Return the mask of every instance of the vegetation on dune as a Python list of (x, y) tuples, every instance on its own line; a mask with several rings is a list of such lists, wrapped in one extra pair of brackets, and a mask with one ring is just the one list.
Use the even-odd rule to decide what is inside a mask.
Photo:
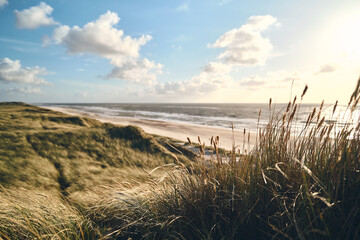
[(49, 192), (41, 191), (34, 189), (31, 190), (27, 189), (8, 190), (2, 189), (0, 196), (0, 239), (96, 239), (101, 236), (100, 232), (84, 214), (63, 199)]
[[(270, 120), (265, 129), (258, 129), (257, 144), (249, 153), (235, 146), (230, 154), (218, 149), (218, 137), (212, 138), (211, 145), (215, 153), (210, 161), (206, 156), (200, 155), (197, 162), (190, 162), (185, 156), (194, 156), (185, 148), (173, 146), (160, 137), (157, 141), (136, 127), (119, 127), (109, 124), (102, 124), (90, 119), (70, 116), (23, 104), (1, 104), (0, 109), (0, 183), (7, 188), (0, 192), (0, 237), (7, 239), (23, 238), (96, 239), (299, 239), (360, 239), (360, 123), (348, 119), (341, 129), (337, 129), (337, 118), (326, 122), (322, 114), (323, 103), (310, 114), (304, 128), (299, 132), (295, 130), (297, 126), (296, 117), (307, 89), (306, 86), (298, 104), (296, 98), (277, 114), (274, 105), (269, 103)], [(348, 108), (350, 114), (355, 114), (360, 97), (360, 80), (350, 100)], [(199, 140), (199, 152), (204, 153), (204, 144)], [(141, 181), (129, 183), (130, 176)], [(335, 114), (337, 102), (332, 110)], [(25, 188), (15, 190), (19, 185)], [(18, 197), (26, 193), (28, 197)]]
[[(173, 155), (149, 135), (145, 134), (142, 130), (134, 126), (120, 127), (110, 124), (103, 124), (93, 119), (71, 116), (41, 108), (21, 103), (1, 103), (0, 108), (0, 184), (7, 186), (39, 187), (45, 189), (51, 189), (56, 186), (62, 190), (70, 192), (82, 190), (94, 185), (115, 183), (123, 178), (123, 170), (127, 168), (138, 168), (139, 177), (147, 172), (141, 173), (140, 168), (151, 169), (157, 166), (174, 162)], [(184, 157), (179, 157), (180, 161), (187, 161)]]
[[(209, 164), (204, 157), (200, 158), (198, 168), (203, 169), (195, 174), (178, 166), (168, 177), (167, 181), (155, 183), (136, 194), (130, 191), (122, 191), (114, 197), (106, 200), (95, 207), (93, 219), (109, 228), (108, 238), (126, 239), (130, 237), (134, 239), (356, 239), (360, 237), (360, 123), (349, 120), (340, 131), (333, 131), (336, 127), (336, 121), (330, 121), (327, 125), (322, 113), (323, 103), (309, 115), (308, 121), (299, 136), (294, 133), (297, 112), (301, 104), (296, 104), (296, 97), (281, 114), (274, 114), (274, 105), (268, 104), (272, 115), (266, 128), (258, 131), (258, 142), (254, 149), (247, 154), (242, 154), (236, 149), (226, 156), (217, 154)], [(349, 111), (356, 109), (360, 96), (360, 79), (349, 104)], [(215, 151), (217, 148), (217, 140), (213, 141)], [(300, 98), (306, 94), (307, 87)], [(335, 104), (333, 113), (337, 109)]]
[(148, 172), (155, 167), (176, 162), (182, 162), (187, 166), (190, 160), (176, 153), (172, 153), (151, 136), (134, 126), (121, 127), (110, 124), (104, 124), (92, 119), (68, 115), (42, 108), (22, 103), (0, 103), (0, 188), (0, 238), (11, 239), (43, 238), (78, 239), (88, 239), (90, 235), (95, 239), (100, 235), (84, 212), (87, 206), (96, 204), (97, 200), (110, 193), (109, 187), (120, 183), (129, 182), (135, 185), (161, 175), (150, 176)]

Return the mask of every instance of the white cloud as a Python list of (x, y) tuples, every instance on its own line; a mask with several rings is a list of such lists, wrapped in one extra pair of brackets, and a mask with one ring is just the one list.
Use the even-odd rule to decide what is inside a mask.
[(252, 76), (245, 78), (240, 81), (241, 86), (245, 86), (250, 88), (254, 88), (259, 87), (265, 84), (267, 82), (264, 79), (258, 76), (252, 75)]
[(6, 91), (10, 93), (14, 93), (29, 94), (42, 94), (42, 93), (41, 89), (37, 87), (33, 87), (27, 86), (28, 87), (24, 87), (20, 88), (18, 87), (7, 89)]
[(219, 57), (220, 61), (227, 64), (234, 65), (260, 65), (264, 64), (269, 57), (273, 47), (269, 40), (261, 35), (261, 32), (267, 29), (268, 27), (276, 22), (276, 18), (269, 15), (264, 16), (253, 16), (248, 19), (247, 23), (243, 25), (239, 28), (233, 29), (227, 32), (218, 39), (217, 39), (215, 43), (208, 47), (221, 48), (225, 48), (225, 50)]
[(291, 86), (292, 82), (293, 81), (294, 81), (298, 82), (301, 78), (300, 74), (296, 72), (280, 71), (270, 71), (266, 73), (266, 75), (262, 77), (258, 75), (254, 75), (241, 79), (239, 82), (240, 85), (254, 90), (255, 89), (266, 86), (267, 87), (287, 87)]
[[(225, 48), (224, 52), (220, 54), (218, 62), (210, 62), (204, 66), (201, 73), (188, 80), (180, 82), (169, 82), (156, 85), (156, 92), (162, 94), (187, 93), (191, 92), (201, 94), (214, 92), (221, 89), (229, 89), (234, 86), (234, 79), (229, 75), (234, 66), (247, 65), (262, 65), (270, 55), (271, 50), (273, 48), (269, 40), (261, 36), (261, 32), (276, 22), (276, 18), (266, 14), (266, 16), (253, 16), (248, 19), (247, 23), (236, 29), (230, 30), (223, 35), (213, 44), (208, 47)], [(251, 77), (241, 81), (243, 85), (250, 87), (254, 87), (266, 84), (269, 80), (258, 77)], [(288, 76), (284, 73), (268, 73), (268, 78), (277, 83), (283, 81), (288, 80)]]
[(59, 24), (51, 17), (50, 16), (53, 10), (53, 8), (42, 1), (38, 6), (35, 6), (28, 9), (25, 9), (21, 11), (16, 10), (14, 11), (16, 19), (16, 25), (18, 28), (25, 29), (34, 29), (43, 26), (54, 25)]
[(262, 86), (283, 86), (290, 80), (298, 76), (294, 73), (290, 73), (282, 71), (276, 72), (269, 72), (265, 77), (253, 76), (243, 79), (239, 82), (235, 82), (230, 74), (235, 66), (248, 65), (260, 65), (264, 63), (270, 55), (273, 48), (269, 40), (261, 36), (261, 32), (277, 21), (274, 17), (269, 15), (265, 16), (253, 16), (248, 19), (247, 23), (238, 28), (227, 32), (222, 36), (213, 44), (207, 46), (218, 48), (225, 48), (224, 52), (219, 55), (219, 61), (210, 62), (203, 67), (201, 73), (185, 81), (160, 83), (155, 86), (155, 91), (159, 94), (163, 94), (169, 96), (173, 96), (179, 94), (191, 94), (197, 97), (206, 97), (213, 96), (216, 92), (231, 91), (242, 86), (253, 89)]
[[(204, 66), (201, 73), (193, 77), (189, 80), (180, 82), (169, 82), (156, 85), (156, 91), (161, 94), (186, 93), (210, 93), (222, 89), (228, 89), (234, 86), (234, 79), (229, 75), (234, 66), (245, 65), (260, 65), (264, 63), (269, 56), (272, 49), (273, 48), (269, 40), (261, 36), (261, 32), (276, 22), (276, 18), (266, 14), (266, 16), (253, 16), (248, 19), (247, 23), (236, 29), (230, 30), (223, 35), (213, 44), (208, 47), (225, 48), (224, 52), (220, 54), (218, 62), (210, 62)], [(253, 87), (265, 84), (266, 80), (259, 79), (251, 78), (242, 80), (242, 84), (248, 87)], [(270, 73), (267, 77), (273, 80), (278, 79), (284, 81), (287, 79), (287, 75), (283, 73)]]
[(186, 12), (189, 11), (189, 4), (187, 3), (185, 3), (183, 4), (179, 6), (178, 6), (176, 10), (178, 11), (182, 11)]
[(232, 68), (232, 66), (230, 65), (217, 62), (211, 62), (209, 63), (203, 67), (203, 71), (207, 73), (219, 73), (226, 74), (230, 72)]
[(70, 54), (83, 53), (92, 53), (108, 59), (119, 58), (126, 59), (130, 57), (135, 58), (139, 57), (139, 49), (144, 45), (152, 38), (150, 35), (143, 35), (139, 38), (133, 38), (129, 36), (124, 36), (124, 32), (114, 27), (120, 20), (117, 14), (109, 11), (102, 15), (95, 21), (87, 23), (83, 28), (76, 26), (71, 28), (65, 25), (55, 29), (52, 37), (55, 44), (61, 44), (65, 46)]
[(53, 35), (52, 37), (55, 44), (61, 44), (64, 39), (68, 34), (70, 30), (70, 27), (65, 25), (64, 25), (62, 26), (61, 26), (57, 28), (53, 31)]
[(203, 72), (193, 77), (189, 80), (177, 82), (168, 82), (164, 84), (158, 84), (156, 87), (156, 92), (160, 94), (177, 94), (181, 93), (188, 94), (198, 94), (203, 95), (209, 93), (214, 92), (220, 89), (227, 88), (234, 82), (232, 77), (226, 74), (212, 73)]
[(324, 64), (326, 65), (322, 65), (319, 70), (319, 71), (314, 74), (317, 74), (328, 73), (333, 72), (335, 71), (337, 67), (335, 65), (331, 64)]
[(6, 0), (0, 0), (0, 7), (2, 7), (8, 4), (8, 1)]
[(41, 68), (37, 66), (35, 67), (29, 68), (31, 67), (22, 68), (19, 60), (16, 60), (12, 61), (11, 59), (7, 58), (2, 58), (4, 59), (0, 59), (0, 81), (8, 82), (10, 83), (15, 82), (19, 83), (42, 84), (48, 84), (48, 82), (44, 80), (45, 79), (39, 77), (39, 75), (46, 75), (47, 73), (45, 68)]
[(156, 63), (145, 58), (146, 59), (135, 61), (130, 61), (120, 66), (115, 67), (110, 74), (107, 75), (107, 78), (112, 78), (125, 79), (131, 82), (136, 83), (143, 83), (147, 85), (156, 85), (156, 75), (161, 73), (162, 65)]
[[(124, 35), (123, 30), (118, 29), (114, 26), (121, 20), (116, 13), (109, 11), (102, 15), (95, 21), (87, 23), (83, 28), (77, 26), (71, 27), (64, 25), (55, 29), (51, 38), (53, 43), (65, 46), (69, 54), (76, 54), (91, 53), (110, 60), (110, 63), (115, 66), (111, 73), (107, 75), (107, 78), (116, 78), (130, 81), (131, 82), (150, 84), (156, 81), (156, 74), (160, 73), (161, 65), (145, 59), (140, 60), (140, 48), (153, 38), (149, 35), (143, 35), (138, 38), (134, 38)], [(49, 43), (49, 37), (44, 37), (44, 44)]]

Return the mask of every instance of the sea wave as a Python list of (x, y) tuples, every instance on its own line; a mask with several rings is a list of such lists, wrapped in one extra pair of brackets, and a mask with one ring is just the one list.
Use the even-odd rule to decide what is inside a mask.
[[(111, 117), (132, 117), (141, 119), (167, 121), (193, 124), (210, 126), (224, 128), (231, 128), (232, 124), (237, 129), (245, 129), (256, 131), (258, 127), (264, 127), (268, 123), (270, 112), (267, 104), (209, 104), (203, 105), (199, 104), (195, 105), (167, 104), (61, 104), (57, 104), (57, 106), (72, 108), (82, 112), (96, 114), (100, 116)], [(334, 115), (332, 105), (327, 105), (322, 109), (323, 115), (327, 124), (336, 123), (338, 127), (345, 126), (344, 123), (349, 112), (346, 106), (338, 106), (338, 110)], [(297, 130), (301, 129), (304, 125), (308, 116), (312, 111), (315, 106), (319, 110), (319, 105), (310, 104), (302, 105), (295, 117), (298, 124), (293, 127)], [(285, 105), (278, 105), (275, 112), (283, 110)], [(354, 116), (359, 116), (360, 110), (356, 108)], [(262, 114), (258, 122), (259, 109), (262, 109)], [(359, 122), (359, 117), (355, 121)]]

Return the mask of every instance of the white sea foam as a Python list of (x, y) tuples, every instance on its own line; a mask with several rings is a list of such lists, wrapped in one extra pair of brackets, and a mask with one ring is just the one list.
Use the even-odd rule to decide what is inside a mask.
[[(258, 126), (262, 128), (268, 123), (270, 112), (267, 104), (62, 104), (58, 106), (73, 108), (79, 111), (96, 114), (100, 116), (123, 117), (132, 117), (142, 119), (166, 121), (204, 125), (223, 128), (231, 128), (232, 123), (236, 129), (241, 129), (245, 128), (249, 130), (256, 131)], [(336, 121), (339, 130), (347, 120), (350, 112), (345, 106), (338, 106), (337, 111), (333, 114), (333, 106), (328, 105), (323, 108), (322, 112), (325, 117), (325, 123), (330, 123)], [(315, 106), (318, 110), (320, 105), (313, 105), (305, 104), (300, 107), (300, 110), (296, 116), (296, 123), (294, 127), (295, 131), (299, 132), (304, 125), (308, 116), (312, 111)], [(353, 122), (359, 122), (360, 110), (357, 108), (353, 114)], [(279, 103), (276, 107), (275, 113), (284, 109), (286, 105)], [(258, 123), (258, 117), (259, 109), (262, 110), (260, 121)]]

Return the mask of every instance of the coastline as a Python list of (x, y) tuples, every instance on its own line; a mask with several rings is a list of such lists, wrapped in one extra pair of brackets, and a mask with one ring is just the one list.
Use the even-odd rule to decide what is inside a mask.
[(210, 146), (210, 140), (212, 136), (219, 136), (220, 140), (219, 147), (228, 150), (232, 149), (233, 141), (233, 137), (235, 141), (235, 145), (239, 147), (242, 151), (245, 139), (245, 149), (248, 151), (252, 149), (256, 142), (256, 133), (250, 131), (250, 141), (248, 144), (248, 134), (247, 132), (244, 140), (243, 130), (234, 129), (234, 134), (231, 129), (226, 129), (207, 126), (196, 125), (194, 124), (154, 120), (125, 117), (106, 117), (91, 113), (80, 112), (70, 108), (50, 106), (39, 106), (41, 107), (71, 115), (86, 117), (92, 118), (104, 123), (111, 123), (117, 125), (132, 125), (140, 127), (147, 133), (172, 138), (181, 141), (186, 142), (188, 136), (192, 142), (198, 143), (198, 136), (200, 137), (202, 142), (205, 142), (206, 146)]

